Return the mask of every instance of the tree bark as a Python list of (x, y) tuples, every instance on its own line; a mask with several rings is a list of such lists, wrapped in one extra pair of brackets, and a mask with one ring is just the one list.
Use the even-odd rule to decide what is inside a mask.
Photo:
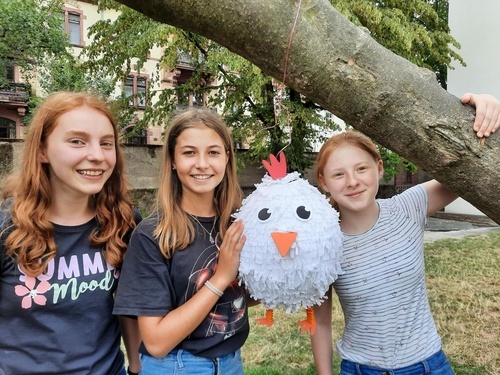
[[(295, 28), (294, 22), (299, 4), (299, 0), (207, 0), (203, 1), (183, 0), (117, 0), (158, 21), (200, 34), (217, 42), (254, 63), (267, 74), (285, 83), (338, 116), (360, 131), (411, 161), (456, 192), (500, 225), (500, 168), (500, 138), (497, 133), (485, 140), (478, 140), (472, 130), (474, 115), (472, 107), (462, 105), (458, 99), (440, 87), (433, 73), (417, 66), (385, 49), (371, 38), (368, 31), (351, 23), (326, 0), (302, 0)], [(284, 72), (289, 38), (293, 29), (293, 39), (289, 50), (286, 76)]]

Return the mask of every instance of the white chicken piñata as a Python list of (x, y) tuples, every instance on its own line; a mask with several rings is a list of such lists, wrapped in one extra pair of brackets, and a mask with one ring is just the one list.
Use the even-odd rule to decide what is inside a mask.
[(327, 198), (314, 187), (297, 172), (286, 173), (286, 158), (281, 152), (279, 162), (274, 155), (270, 155), (271, 164), (262, 161), (268, 172), (250, 195), (243, 200), (243, 204), (234, 217), (243, 221), (247, 239), (240, 257), (239, 277), (245, 284), (252, 298), (261, 302), (266, 309), (266, 318), (259, 319), (259, 323), (270, 326), (274, 323), (272, 309), (281, 307), (288, 313), (295, 313), (302, 307), (307, 309), (307, 319), (298, 323), (304, 332), (308, 330), (314, 335), (316, 325), (312, 305), (321, 305), (330, 286), (342, 272), (340, 265), (342, 253), (342, 234), (340, 229), (338, 212), (331, 206)]

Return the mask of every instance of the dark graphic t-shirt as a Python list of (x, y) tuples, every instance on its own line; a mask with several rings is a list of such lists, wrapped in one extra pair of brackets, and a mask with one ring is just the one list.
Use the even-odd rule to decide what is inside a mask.
[[(214, 273), (217, 266), (217, 246), (211, 243), (208, 234), (195, 225), (198, 232), (195, 241), (185, 249), (176, 251), (171, 259), (166, 259), (160, 252), (157, 241), (152, 234), (157, 224), (157, 215), (143, 220), (133, 233), (124, 263), (113, 313), (121, 315), (138, 316), (164, 316), (172, 310), (183, 304), (195, 294)], [(187, 350), (193, 354), (209, 358), (219, 357), (233, 352), (241, 347), (248, 336), (249, 328), (245, 290), (236, 280), (226, 290), (207, 317), (177, 348)], [(199, 221), (209, 233), (213, 226), (213, 218), (197, 217)], [(147, 350), (142, 344), (141, 352), (147, 354)]]
[[(120, 329), (117, 317), (111, 314), (114, 300), (113, 295), (117, 285), (118, 271), (104, 261), (102, 249), (89, 246), (89, 235), (97, 225), (95, 218), (87, 223), (76, 226), (66, 226), (54, 225), (56, 243), (58, 251), (57, 257), (49, 262), (48, 273), (35, 278), (26, 276), (19, 268), (16, 262), (5, 255), (4, 241), (7, 233), (3, 234), (0, 246), (0, 375), (25, 374), (58, 374), (87, 375), (118, 374), (123, 367), (124, 359), (120, 347)], [(2, 211), (0, 222), (2, 229), (9, 223), (10, 216)]]

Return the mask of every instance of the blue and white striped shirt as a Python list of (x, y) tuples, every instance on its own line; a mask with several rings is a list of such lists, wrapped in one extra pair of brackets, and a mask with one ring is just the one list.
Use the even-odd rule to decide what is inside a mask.
[(341, 265), (346, 274), (339, 276), (334, 286), (342, 306), (345, 318), (345, 330), (336, 348), (341, 358), (362, 364), (393, 369), (407, 366), (422, 360), (440, 350), (441, 344), (431, 313), (426, 290), (425, 277), (423, 236), (427, 209), (427, 195), (423, 186), (417, 186), (389, 199), (377, 200), (380, 207), (379, 218), (372, 228), (360, 235), (344, 235), (344, 259)]

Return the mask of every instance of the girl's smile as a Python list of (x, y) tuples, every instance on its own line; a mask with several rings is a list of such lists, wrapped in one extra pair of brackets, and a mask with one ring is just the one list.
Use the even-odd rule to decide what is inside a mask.
[(83, 175), (92, 176), (99, 176), (103, 174), (103, 170), (97, 170), (99, 171), (91, 170), (81, 170), (77, 172)]

